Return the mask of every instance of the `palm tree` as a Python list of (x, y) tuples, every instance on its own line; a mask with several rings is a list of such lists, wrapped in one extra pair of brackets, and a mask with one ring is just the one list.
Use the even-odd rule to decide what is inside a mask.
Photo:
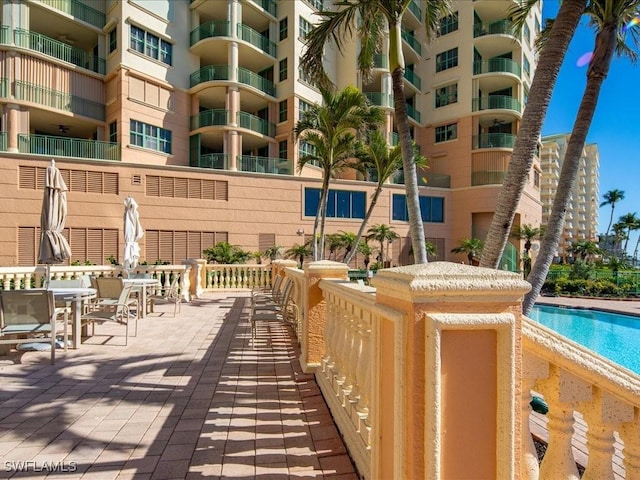
[(354, 86), (349, 86), (337, 92), (333, 89), (321, 89), (323, 105), (313, 105), (296, 124), (295, 133), (297, 138), (302, 138), (315, 147), (315, 153), (301, 156), (298, 163), (299, 170), (312, 161), (317, 162), (323, 172), (322, 188), (313, 231), (313, 258), (318, 261), (324, 253), (324, 236), (326, 221), (327, 200), (330, 180), (338, 171), (347, 166), (353, 156), (358, 134), (376, 124), (380, 124), (383, 118), (382, 111), (376, 107), (371, 107), (363, 93)]
[(613, 246), (613, 253), (617, 255), (622, 252), (622, 241), (627, 238), (626, 227), (625, 225), (617, 221), (612, 227), (613, 235), (614, 233)]
[(539, 238), (543, 235), (544, 228), (540, 227), (533, 227), (528, 224), (527, 224), (516, 227), (513, 231), (511, 236), (520, 239), (525, 240), (524, 247), (524, 253), (522, 257), (523, 261), (523, 269), (525, 277), (529, 274), (531, 267), (531, 259), (530, 252), (532, 245), (532, 241)]
[(639, 15), (640, 0), (591, 0), (585, 12), (589, 16), (590, 24), (596, 31), (595, 46), (592, 59), (587, 69), (587, 82), (571, 135), (567, 147), (551, 212), (536, 264), (533, 267), (528, 279), (532, 287), (525, 297), (523, 304), (523, 312), (526, 316), (533, 306), (542, 288), (561, 237), (565, 214), (577, 176), (586, 138), (595, 112), (601, 87), (608, 73), (614, 54), (628, 56), (633, 62), (638, 56), (625, 42), (627, 34), (631, 37), (634, 46), (639, 45), (640, 35), (635, 29), (627, 29), (628, 22)]
[(345, 260), (350, 254), (353, 251), (357, 253), (357, 245), (357, 241), (359, 237), (354, 233), (340, 230), (336, 235), (338, 236), (340, 242), (340, 246), (345, 249), (344, 255), (342, 261), (347, 264), (350, 263)]
[[(365, 232), (366, 226), (372, 214), (386, 182), (403, 167), (403, 163), (402, 154), (400, 146), (390, 147), (381, 132), (377, 131), (372, 131), (366, 143), (360, 143), (357, 151), (358, 165), (361, 170), (368, 172), (375, 170), (377, 177), (377, 183), (376, 188), (362, 223), (357, 234), (357, 238), (361, 238)], [(414, 161), (421, 166), (426, 166), (426, 159), (422, 156), (416, 153), (414, 156)], [(356, 252), (354, 249), (344, 260), (344, 263), (350, 263)]]
[(326, 243), (329, 253), (328, 260), (334, 260), (337, 254), (337, 250), (341, 248), (343, 244), (339, 234), (330, 234), (326, 236)]
[(586, 240), (583, 240), (573, 243), (568, 250), (573, 253), (577, 255), (579, 259), (583, 259), (587, 264), (594, 255), (598, 255), (602, 253), (601, 249), (599, 248), (597, 243), (592, 241)]
[(628, 213), (620, 217), (618, 223), (622, 225), (626, 229), (624, 246), (622, 250), (622, 255), (624, 258), (627, 254), (627, 249), (631, 231), (640, 229), (640, 220), (635, 212), (632, 213)]
[(387, 247), (395, 239), (400, 237), (394, 230), (391, 226), (384, 224), (374, 224), (367, 232), (366, 240), (375, 240), (380, 243), (380, 262), (384, 265), (385, 256), (384, 253), (384, 243), (387, 242)]
[(370, 262), (370, 258), (374, 251), (372, 247), (364, 240), (360, 240), (357, 247), (358, 253), (362, 254), (364, 258), (363, 262), (367, 271)]
[[(528, 96), (527, 105), (523, 114), (507, 173), (497, 200), (492, 222), (486, 237), (486, 244), (480, 260), (480, 266), (497, 268), (510, 235), (517, 208), (530, 174), (541, 130), (559, 70), (570, 42), (586, 6), (588, 0), (566, 0), (560, 3), (560, 9), (542, 49)], [(517, 8), (511, 13), (515, 27), (521, 27), (530, 10), (538, 1), (526, 0), (521, 3), (522, 8)]]
[[(335, 3), (336, 11), (325, 10), (318, 13), (322, 20), (306, 36), (306, 48), (301, 60), (302, 69), (319, 85), (327, 85), (331, 83), (324, 68), (323, 59), (325, 45), (331, 41), (341, 53), (346, 43), (351, 43), (355, 34), (359, 40), (358, 67), (361, 71), (365, 80), (369, 79), (374, 63), (375, 54), (387, 54), (389, 69), (391, 73), (396, 125), (402, 154), (411, 243), (416, 253), (415, 258), (416, 263), (428, 263), (424, 247), (425, 235), (420, 209), (417, 169), (415, 163), (404, 89), (405, 62), (402, 50), (401, 30), (403, 17), (411, 2), (407, 0), (345, 0)], [(424, 10), (424, 21), (428, 41), (437, 30), (441, 18), (451, 13), (450, 0), (427, 0)], [(388, 36), (388, 51), (382, 51), (384, 36)]]
[(469, 238), (458, 241), (458, 246), (452, 249), (450, 253), (462, 253), (466, 254), (468, 259), (469, 265), (472, 265), (475, 258), (476, 258), (480, 255), (482, 251), (484, 246), (484, 242), (476, 238)]
[(604, 201), (599, 205), (602, 207), (607, 205), (611, 205), (611, 211), (609, 223), (606, 231), (605, 238), (605, 242), (608, 243), (608, 237), (613, 220), (614, 210), (617, 203), (625, 198), (625, 192), (617, 189), (614, 189), (607, 192), (603, 195)]
[(285, 258), (297, 259), (299, 263), (299, 268), (302, 269), (304, 260), (304, 258), (308, 257), (312, 255), (312, 251), (307, 244), (302, 245), (298, 244), (295, 244), (285, 252)]
[(272, 262), (282, 255), (282, 247), (278, 245), (274, 245), (270, 247), (269, 247), (265, 250), (264, 255), (270, 259), (270, 262)]

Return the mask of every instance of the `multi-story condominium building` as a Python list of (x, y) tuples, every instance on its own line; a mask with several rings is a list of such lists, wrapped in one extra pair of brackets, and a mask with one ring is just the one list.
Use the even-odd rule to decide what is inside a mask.
[[(1, 181), (0, 264), (8, 265), (36, 263), (44, 169), (54, 157), (69, 187), (66, 229), (74, 261), (104, 263), (107, 257), (122, 258), (122, 203), (129, 194), (137, 200), (145, 235), (141, 242), (143, 260), (177, 262), (202, 255), (203, 250), (222, 240), (255, 252), (277, 244), (287, 249), (310, 235), (319, 195), (321, 171), (313, 165), (297, 168), (298, 157), (311, 147), (293, 136), (294, 125), (302, 113), (322, 97), (298, 67), (306, 34), (318, 20), (317, 10), (333, 8), (330, 1), (220, 0), (55, 0), (17, 0), (3, 3), (0, 35)], [(454, 14), (442, 19), (437, 38), (429, 45), (424, 43), (423, 2), (413, 0), (403, 21), (403, 50), (406, 58), (405, 87), (413, 134), (430, 164), (422, 175), (421, 200), (426, 236), (438, 247), (437, 259), (464, 260), (449, 253), (461, 238), (482, 237), (487, 230), (508, 163), (535, 66), (533, 40), (540, 27), (541, 6), (534, 8), (522, 32), (513, 32), (506, 19), (508, 8), (515, 0), (456, 1)], [(396, 142), (390, 74), (383, 55), (378, 56), (372, 81), (365, 83), (355, 70), (356, 40), (342, 54), (329, 45), (325, 53), (326, 68), (339, 88), (353, 83), (386, 112), (385, 130), (390, 143)], [(357, 231), (376, 185), (349, 171), (333, 182), (329, 197), (328, 232)], [(390, 224), (401, 237), (392, 245), (393, 264), (410, 263), (405, 195), (401, 174), (386, 186), (369, 224)], [(540, 223), (539, 169), (537, 158), (514, 223)], [(518, 241), (514, 239), (505, 267), (517, 268)]]
[[(599, 174), (599, 152), (596, 144), (588, 144), (584, 147), (580, 162), (577, 179), (571, 194), (571, 199), (566, 211), (562, 240), (558, 246), (558, 257), (566, 261), (573, 256), (569, 248), (575, 243), (584, 240), (598, 242)], [(570, 136), (568, 133), (542, 137), (541, 161), (542, 177), (541, 199), (543, 204), (542, 215), (542, 225), (546, 225), (550, 215), (558, 183)]]

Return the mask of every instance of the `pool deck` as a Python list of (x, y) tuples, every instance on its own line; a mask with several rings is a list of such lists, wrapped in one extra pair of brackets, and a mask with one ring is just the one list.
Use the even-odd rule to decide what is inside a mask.
[[(601, 310), (609, 312), (640, 316), (640, 299), (628, 300), (598, 299), (579, 297), (550, 297), (542, 296), (538, 298), (537, 304)], [(588, 459), (588, 450), (586, 446), (586, 425), (580, 414), (575, 414), (575, 421), (573, 443), (574, 457), (579, 464), (586, 466)], [(547, 420), (546, 416), (533, 412), (531, 416), (530, 427), (533, 434), (548, 443)], [(622, 444), (618, 439), (614, 446), (615, 450), (613, 470), (615, 478), (621, 480), (625, 478), (623, 465)]]

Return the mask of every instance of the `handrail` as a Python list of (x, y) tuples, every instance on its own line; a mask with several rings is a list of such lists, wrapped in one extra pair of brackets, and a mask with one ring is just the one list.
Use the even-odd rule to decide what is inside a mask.
[(18, 134), (18, 148), (20, 153), (40, 154), (50, 156), (62, 156), (76, 158), (83, 158), (113, 160), (117, 161), (120, 160), (120, 146), (118, 143), (84, 139), (32, 134)]

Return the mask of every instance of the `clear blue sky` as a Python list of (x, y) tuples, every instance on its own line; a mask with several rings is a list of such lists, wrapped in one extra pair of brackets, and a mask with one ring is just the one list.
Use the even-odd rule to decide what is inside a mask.
[[(614, 57), (609, 73), (603, 84), (594, 118), (586, 142), (598, 145), (600, 160), (600, 196), (598, 204), (603, 201), (602, 195), (608, 191), (618, 189), (625, 192), (625, 198), (615, 205), (614, 222), (622, 215), (635, 212), (640, 218), (640, 175), (638, 145), (640, 138), (640, 114), (637, 85), (640, 84), (640, 63), (634, 65), (629, 60)], [(577, 67), (578, 59), (587, 52), (593, 52), (595, 35), (584, 17), (580, 26), (568, 49), (556, 85), (543, 127), (542, 136), (547, 135), (571, 132), (575, 117), (586, 83), (586, 66)], [(559, 0), (548, 0), (543, 2), (543, 18), (555, 17), (559, 7)], [(608, 206), (599, 209), (599, 233), (605, 233), (612, 209)], [(629, 253), (633, 254), (638, 233), (632, 233), (628, 246)]]

